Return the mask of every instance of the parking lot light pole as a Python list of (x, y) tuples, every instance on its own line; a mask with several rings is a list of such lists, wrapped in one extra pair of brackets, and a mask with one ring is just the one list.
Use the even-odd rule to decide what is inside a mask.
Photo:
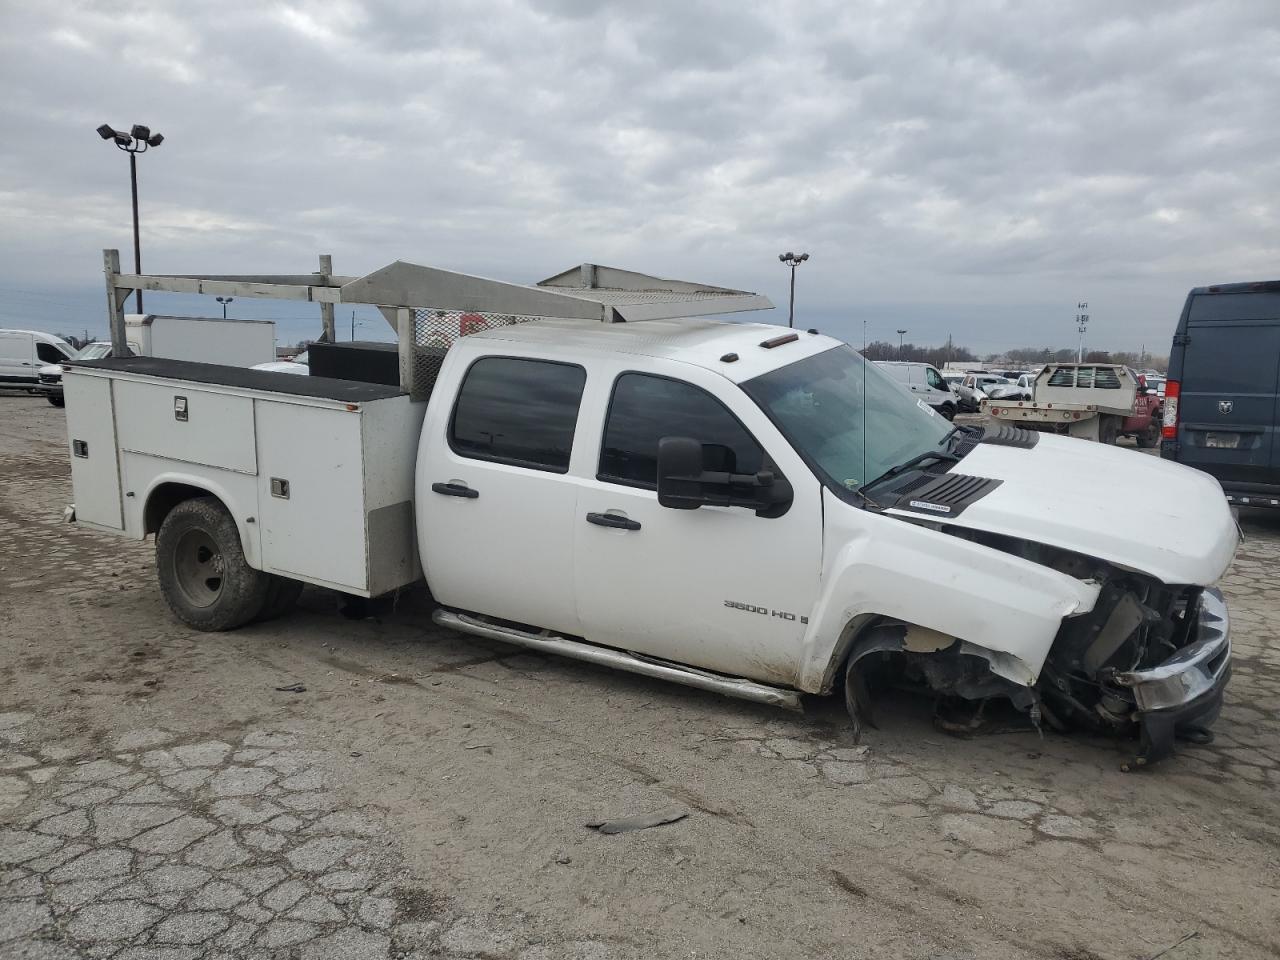
[(795, 280), (796, 267), (809, 259), (809, 253), (796, 254), (789, 251), (779, 254), (778, 258), (782, 262), (789, 265), (791, 270), (790, 283), (790, 299), (788, 328), (794, 327)]
[(904, 336), (907, 331), (906, 329), (898, 329), (897, 332), (900, 338), (899, 351), (899, 360), (902, 360), (903, 356), (903, 340)]
[(1083, 345), (1089, 319), (1089, 313), (1082, 312), (1088, 309), (1087, 302), (1082, 301), (1077, 303), (1077, 311), (1076, 320), (1079, 337), (1079, 341), (1077, 357), (1077, 363), (1083, 363)]
[(222, 305), (223, 319), (227, 319), (227, 309), (229, 304), (234, 301), (234, 297), (222, 297), (220, 296), (215, 298), (218, 303)]
[[(132, 201), (133, 231), (135, 262), (135, 273), (141, 275), (140, 252), (139, 216), (136, 157), (140, 153), (144, 153), (151, 147), (158, 147), (164, 140), (163, 135), (151, 132), (149, 127), (139, 124), (133, 125), (130, 132), (117, 131), (109, 125), (103, 124), (97, 128), (97, 132), (102, 139), (114, 142), (119, 149), (129, 154)], [(142, 292), (139, 288), (136, 292), (136, 308), (138, 313), (143, 313)]]

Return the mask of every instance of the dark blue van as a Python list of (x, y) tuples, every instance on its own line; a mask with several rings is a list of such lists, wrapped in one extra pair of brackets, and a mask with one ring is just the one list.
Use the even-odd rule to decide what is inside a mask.
[(1280, 281), (1215, 285), (1190, 290), (1173, 341), (1166, 392), (1161, 456), (1207, 472), (1220, 480), (1229, 501), (1243, 505), (1280, 507), (1280, 307)]

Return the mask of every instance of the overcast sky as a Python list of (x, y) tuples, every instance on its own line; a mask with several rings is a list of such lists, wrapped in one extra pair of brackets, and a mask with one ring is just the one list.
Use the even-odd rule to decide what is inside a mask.
[[(361, 274), (398, 258), (518, 281), (536, 280), (584, 260), (765, 292), (781, 307), (764, 318), (786, 323), (787, 276), (776, 255), (787, 248), (811, 253), (798, 278), (798, 319), (860, 344), (864, 319), (871, 337), (938, 343), (948, 335), (983, 352), (1010, 345), (1073, 345), (1075, 302), (1089, 300), (1091, 345), (1165, 353), (1186, 289), (1205, 283), (1280, 277), (1280, 2), (1182, 2), (751, 3), (470, 0), (461, 3), (273, 2), (90, 3), (0, 0), (0, 325), (106, 331), (100, 249), (116, 245), (131, 266), (127, 163), (93, 128), (147, 123), (167, 141), (139, 161), (146, 272), (309, 272), (318, 252), (332, 252), (338, 273)], [(318, 321), (309, 307), (281, 335), (314, 334)], [(255, 302), (234, 305), (241, 315), (281, 315)], [(178, 309), (158, 296), (149, 309)]]

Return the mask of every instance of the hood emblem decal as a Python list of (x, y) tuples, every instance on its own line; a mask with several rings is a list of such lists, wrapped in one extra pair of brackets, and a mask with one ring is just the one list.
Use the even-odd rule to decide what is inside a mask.
[(1218, 403), (1218, 407), (1220, 414), (1227, 415), (1232, 412), (1234, 404), (1232, 400), (1220, 400)]

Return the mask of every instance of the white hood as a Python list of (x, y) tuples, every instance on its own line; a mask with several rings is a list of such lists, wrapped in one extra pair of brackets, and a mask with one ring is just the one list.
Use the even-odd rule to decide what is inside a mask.
[[(1217, 581), (1231, 564), (1238, 541), (1238, 530), (1219, 483), (1206, 473), (1131, 450), (1052, 434), (1041, 434), (1035, 448), (1027, 449), (981, 443), (952, 469), (955, 473), (1001, 480), (1000, 486), (946, 522), (956, 525), (1060, 547), (1145, 573), (1171, 585), (1208, 585)], [(915, 512), (894, 509), (891, 513), (918, 516)]]

